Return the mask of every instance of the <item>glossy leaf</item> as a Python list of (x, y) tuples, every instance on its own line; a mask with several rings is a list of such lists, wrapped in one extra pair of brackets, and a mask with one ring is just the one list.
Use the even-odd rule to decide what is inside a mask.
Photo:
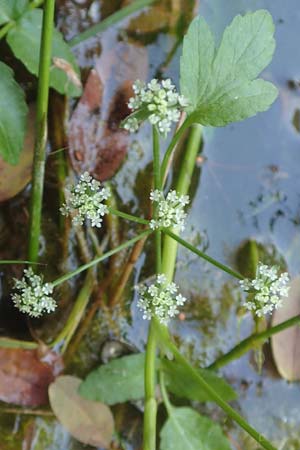
[(171, 408), (168, 419), (164, 425), (160, 433), (161, 441), (160, 450), (181, 450), (185, 449), (192, 450), (231, 450), (231, 447), (227, 439), (222, 432), (220, 425), (216, 424), (206, 417), (202, 416), (192, 409), (185, 407), (180, 408)]
[(49, 386), (49, 398), (51, 406), (57, 418), (70, 434), (82, 443), (98, 447), (108, 448), (111, 440), (114, 427), (114, 423), (112, 414), (109, 408), (105, 405), (99, 402), (90, 401), (83, 398), (78, 394), (78, 388), (81, 382), (79, 378), (68, 375), (57, 377), (57, 379)]
[[(196, 400), (201, 402), (210, 401), (210, 397), (204, 389), (199, 384), (197, 380), (192, 378), (190, 372), (187, 372), (186, 368), (176, 361), (170, 361), (164, 358), (160, 363), (165, 375), (165, 379), (168, 390), (180, 398), (186, 398), (192, 400)], [(223, 378), (219, 377), (212, 371), (203, 369), (198, 369), (199, 373), (203, 378), (223, 400), (228, 401), (233, 400), (238, 397), (232, 388)]]
[[(271, 337), (271, 344), (274, 360), (279, 373), (284, 378), (290, 381), (300, 380), (300, 325), (295, 325)], [(282, 307), (274, 311), (272, 319), (272, 326), (277, 325), (292, 317), (300, 314), (300, 277), (298, 276), (291, 282), (291, 286), (288, 297), (284, 301)]]
[(26, 8), (28, 4), (28, 0), (0, 0), (0, 25), (10, 21), (18, 19), (26, 9)]
[(231, 122), (242, 120), (268, 108), (277, 97), (277, 90), (274, 85), (261, 79), (256, 79), (260, 72), (270, 63), (275, 47), (275, 42), (273, 37), (274, 27), (271, 15), (266, 10), (260, 10), (253, 13), (249, 13), (244, 16), (237, 15), (230, 25), (225, 29), (219, 49), (215, 48), (214, 38), (203, 18), (197, 17), (192, 23), (184, 40), (180, 69), (180, 81), (182, 94), (186, 96), (190, 102), (188, 113), (192, 114), (195, 122), (212, 126), (223, 126)]
[(126, 356), (111, 361), (107, 364), (101, 366), (90, 373), (80, 386), (79, 392), (85, 399), (101, 401), (110, 405), (143, 398), (144, 394), (144, 362), (145, 358), (143, 353)]
[(0, 89), (1, 93), (0, 104), (0, 155), (2, 156), (3, 160), (11, 164), (17, 164), (21, 150), (22, 150), (25, 133), (26, 123), (26, 118), (28, 110), (25, 100), (23, 91), (14, 79), (12, 70), (8, 66), (1, 62), (0, 63)]
[[(41, 39), (42, 18), (43, 12), (39, 9), (28, 11), (17, 21), (16, 26), (9, 30), (7, 37), (7, 41), (12, 50), (17, 58), (21, 60), (28, 70), (35, 75), (38, 75), (39, 65), (40, 37)], [(52, 65), (50, 69), (50, 85), (60, 93), (75, 97), (80, 95), (81, 89), (72, 79), (65, 70), (57, 67), (52, 59)], [(73, 72), (79, 76), (79, 70), (76, 63), (75, 58), (66, 42), (63, 39), (62, 35), (55, 29), (53, 32), (53, 40), (52, 57), (56, 58), (70, 64), (73, 69)]]

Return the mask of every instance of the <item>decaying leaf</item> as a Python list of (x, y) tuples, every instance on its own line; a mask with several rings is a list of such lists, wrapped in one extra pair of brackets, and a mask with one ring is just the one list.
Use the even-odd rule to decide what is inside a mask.
[(93, 401), (87, 400), (79, 396), (77, 392), (80, 384), (82, 380), (73, 376), (68, 375), (59, 377), (49, 386), (49, 397), (51, 406), (57, 418), (73, 437), (85, 444), (107, 448), (111, 440), (114, 427), (113, 417), (109, 407), (102, 403)]
[(73, 167), (79, 173), (86, 171), (90, 172), (95, 178), (101, 181), (111, 178), (119, 168), (125, 158), (129, 141), (128, 133), (119, 127), (121, 122), (129, 113), (127, 105), (129, 99), (132, 95), (132, 84), (136, 79), (145, 77), (147, 64), (145, 57), (145, 49), (131, 46), (120, 43), (113, 49), (104, 50), (95, 68), (90, 73), (84, 88), (83, 94), (71, 118), (69, 129), (69, 153)]
[(18, 348), (0, 348), (0, 399), (8, 403), (12, 403), (24, 406), (39, 406), (47, 403), (48, 399), (48, 386), (62, 370), (63, 366), (62, 361), (59, 355), (49, 350), (26, 350)]
[(178, 30), (179, 26), (181, 34), (191, 21), (193, 16), (193, 9), (195, 12), (199, 9), (198, 0), (161, 0), (163, 1), (157, 2), (145, 11), (143, 11), (137, 16), (132, 18), (129, 23), (127, 29), (128, 33), (142, 34), (156, 33), (166, 29), (173, 32)]
[[(279, 373), (284, 378), (290, 381), (300, 380), (300, 325), (295, 325), (271, 337), (271, 343), (274, 360)], [(292, 280), (289, 295), (285, 300), (282, 307), (274, 312), (272, 320), (272, 327), (300, 313), (300, 276), (299, 276)]]

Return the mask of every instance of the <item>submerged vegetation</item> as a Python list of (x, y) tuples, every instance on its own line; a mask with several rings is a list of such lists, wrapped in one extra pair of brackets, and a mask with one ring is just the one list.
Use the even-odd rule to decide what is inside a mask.
[[(3, 408), (3, 412), (55, 417), (69, 434), (84, 445), (114, 449), (175, 450), (190, 449), (221, 450), (240, 449), (250, 437), (248, 448), (277, 449), (278, 445), (244, 418), (237, 405), (238, 394), (229, 381), (215, 372), (253, 349), (258, 372), (263, 368), (262, 345), (271, 337), (299, 326), (300, 317), (297, 313), (269, 326), (265, 317), (287, 303), (290, 281), (283, 262), (264, 254), (253, 239), (240, 249), (237, 259), (238, 270), (211, 256), (200, 240), (179, 236), (185, 229), (189, 215), (193, 213), (193, 181), (206, 127), (222, 127), (254, 116), (267, 110), (277, 98), (277, 89), (271, 82), (258, 77), (271, 61), (275, 50), (274, 23), (271, 14), (263, 9), (236, 16), (226, 28), (218, 45), (211, 29), (201, 15), (190, 20), (183, 41), (180, 60), (180, 88), (168, 77), (153, 78), (149, 81), (140, 81), (142, 64), (138, 60), (135, 80), (128, 76), (114, 91), (115, 101), (102, 109), (104, 82), (110, 87), (109, 67), (89, 70), (83, 88), (79, 69), (72, 48), (134, 12), (151, 5), (154, 1), (136, 0), (67, 42), (54, 25), (55, 1), (4, 0), (0, 5), (0, 37), (7, 40), (8, 49), (35, 78), (37, 106), (31, 189), (25, 190), (30, 209), (21, 251), (16, 254), (7, 250), (5, 281), (9, 291), (9, 301), (26, 317), (26, 333), (0, 338), (0, 359), (7, 360), (7, 381), (18, 380), (13, 393), (7, 388), (0, 392), (0, 398), (5, 402), (19, 405), (25, 409)], [(231, 282), (223, 290), (228, 297), (225, 309), (236, 301), (235, 315), (252, 317), (254, 332), (208, 364), (201, 364), (186, 349), (190, 343), (173, 335), (173, 319), (183, 323), (193, 308), (207, 308), (193, 315), (211, 320), (214, 306), (195, 295), (189, 307), (189, 289), (174, 281), (179, 249), (219, 273), (226, 274)], [(0, 153), (5, 164), (18, 165), (22, 156), (28, 110), (24, 92), (8, 64), (1, 62), (2, 108), (0, 115)], [(142, 126), (151, 131), (144, 143), (151, 151), (148, 174), (142, 176), (140, 205), (121, 204), (113, 179), (126, 154), (130, 139)], [(62, 96), (74, 99), (82, 96), (75, 107), (85, 118), (84, 122), (73, 113), (66, 147), (63, 121), (58, 121), (55, 140), (50, 125), (62, 104)], [(148, 329), (146, 343), (128, 342), (117, 329), (131, 316), (140, 318)], [(48, 440), (54, 418), (49, 417), (40, 425), (37, 447), (24, 429), (25, 439), (31, 439), (28, 449), (55, 449), (56, 438)], [(76, 359), (88, 333), (93, 362), (85, 365)], [(131, 432), (141, 411), (143, 418), (143, 431), (134, 443)], [(51, 214), (55, 233), (45, 239), (45, 228)], [(231, 437), (230, 430), (234, 423), (243, 431), (242, 437)], [(135, 406), (132, 418), (123, 409), (125, 403)], [(218, 413), (214, 416), (205, 403), (218, 405)], [(49, 258), (49, 239), (58, 245)], [(113, 73), (121, 62), (112, 55)], [(60, 142), (48, 153), (48, 141)], [(101, 333), (112, 339), (103, 347)], [(61, 95), (52, 92), (53, 104), (49, 104), (50, 87)], [(102, 134), (91, 135), (102, 123)], [(53, 172), (45, 170), (46, 163), (52, 165)], [(70, 161), (64, 156), (67, 148), (70, 152)], [(209, 282), (211, 276), (208, 270), (204, 282)], [(41, 323), (27, 320), (42, 317)], [(61, 430), (59, 446), (65, 439)], [(91, 153), (84, 152), (87, 141)], [(26, 265), (22, 275), (19, 264)], [(201, 229), (194, 231), (201, 238)], [(101, 358), (104, 363), (95, 368)], [(62, 375), (64, 365), (68, 375)], [(125, 427), (121, 416), (126, 416)]]

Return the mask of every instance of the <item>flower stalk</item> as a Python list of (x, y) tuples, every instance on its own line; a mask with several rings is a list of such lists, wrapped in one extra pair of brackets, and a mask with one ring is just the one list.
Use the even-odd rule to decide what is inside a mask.
[(36, 129), (33, 170), (32, 187), (30, 206), (29, 244), (28, 253), (29, 260), (35, 262), (38, 260), (42, 204), (44, 184), (45, 161), (46, 157), (47, 129), (48, 101), (49, 95), (49, 89), (50, 71), (52, 48), (52, 40), (54, 21), (55, 0), (45, 0), (42, 29), (41, 43), (39, 65), (38, 91), (37, 102)]

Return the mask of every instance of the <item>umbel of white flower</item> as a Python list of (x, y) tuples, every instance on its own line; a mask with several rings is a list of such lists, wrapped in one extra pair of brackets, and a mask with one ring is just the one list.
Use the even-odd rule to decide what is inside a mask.
[(85, 220), (89, 220), (92, 227), (101, 227), (104, 215), (108, 213), (108, 207), (102, 202), (109, 198), (110, 194), (110, 190), (105, 187), (101, 187), (101, 184), (90, 176), (87, 171), (81, 175), (77, 185), (67, 187), (66, 203), (60, 208), (61, 213), (66, 216), (71, 216), (74, 225), (83, 225)]
[(157, 317), (160, 322), (164, 324), (168, 323), (169, 319), (175, 317), (179, 312), (178, 307), (183, 305), (187, 299), (178, 292), (178, 287), (174, 282), (168, 283), (164, 274), (158, 274), (154, 283), (148, 286), (144, 284), (136, 286), (136, 290), (138, 291), (139, 297), (137, 305), (143, 314), (143, 319), (149, 320), (153, 317)]
[(170, 79), (164, 80), (160, 83), (157, 79), (152, 79), (147, 85), (139, 80), (136, 81), (133, 85), (135, 96), (129, 99), (128, 107), (134, 112), (138, 111), (141, 113), (127, 118), (123, 127), (131, 132), (137, 131), (142, 121), (144, 121), (147, 117), (152, 125), (156, 125), (160, 133), (165, 137), (171, 129), (172, 123), (177, 123), (180, 117), (180, 113), (188, 104), (188, 103), (184, 96), (180, 95), (176, 92), (175, 88)]
[(175, 190), (170, 190), (165, 199), (163, 192), (159, 190), (155, 190), (150, 193), (150, 200), (156, 204), (156, 214), (154, 218), (150, 221), (150, 228), (155, 229), (162, 227), (168, 228), (171, 227), (178, 227), (182, 231), (184, 228), (184, 222), (186, 218), (187, 214), (185, 213), (184, 208), (189, 202), (189, 195), (178, 195)]
[(27, 314), (32, 317), (39, 317), (44, 313), (52, 313), (56, 308), (56, 303), (52, 296), (53, 286), (51, 283), (44, 283), (42, 276), (35, 274), (31, 268), (23, 270), (25, 271), (21, 280), (14, 279), (15, 283), (14, 288), (16, 291), (12, 296), (13, 303), (20, 311)]
[(254, 312), (259, 317), (271, 312), (275, 309), (278, 309), (282, 304), (282, 299), (288, 296), (289, 288), (289, 275), (285, 272), (281, 274), (278, 273), (278, 268), (274, 266), (270, 267), (259, 262), (256, 272), (256, 278), (251, 280), (247, 279), (241, 280), (240, 284), (242, 288), (248, 295), (244, 305), (247, 309)]

